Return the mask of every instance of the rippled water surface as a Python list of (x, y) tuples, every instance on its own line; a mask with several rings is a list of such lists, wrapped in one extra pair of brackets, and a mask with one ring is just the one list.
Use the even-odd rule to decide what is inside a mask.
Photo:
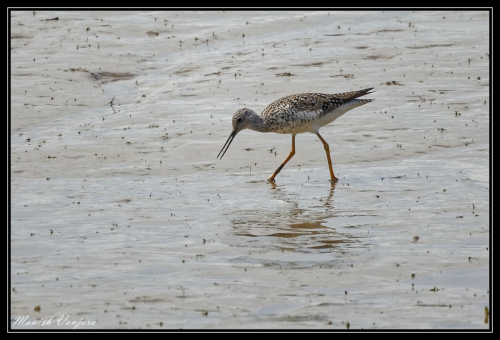
[[(317, 329), (488, 329), (490, 232), (489, 218), (489, 21), (488, 12), (289, 12), (189, 12), (11, 11), (11, 229), (11, 284), (10, 297), (11, 327), (15, 329), (75, 328), (55, 321), (61, 314), (80, 324), (76, 329), (233, 329), (290, 328)], [(371, 87), (377, 92), (366, 96), (376, 101), (352, 110), (320, 131), (330, 145), (334, 172), (341, 180), (331, 187), (325, 150), (315, 134), (297, 134), (295, 155), (271, 184), (266, 180), (290, 152), (291, 136), (245, 130), (238, 135), (222, 160), (215, 159), (231, 131), (231, 116), (242, 106), (260, 112), (271, 102), (286, 95), (305, 92), (336, 93)], [(51, 325), (29, 323), (53, 318)], [(15, 321), (18, 316), (29, 316), (23, 324)]]

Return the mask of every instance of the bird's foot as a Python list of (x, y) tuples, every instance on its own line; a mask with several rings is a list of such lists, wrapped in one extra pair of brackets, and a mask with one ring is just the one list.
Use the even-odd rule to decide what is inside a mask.
[(275, 182), (275, 178), (278, 173), (279, 172), (274, 172), (268, 179), (269, 182), (273, 183)]

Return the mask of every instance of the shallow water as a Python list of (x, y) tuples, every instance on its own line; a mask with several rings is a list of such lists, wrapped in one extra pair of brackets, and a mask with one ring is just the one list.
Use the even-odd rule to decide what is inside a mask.
[[(96, 321), (76, 328), (220, 328), (303, 328), (488, 329), (485, 307), (489, 307), (489, 40), (488, 12), (120, 12), (11, 12), (11, 327), (16, 328), (75, 328), (71, 325), (15, 325), (19, 315), (29, 315), (30, 322), (68, 315), (71, 321)], [(231, 116), (242, 106), (260, 112), (269, 103), (286, 95), (304, 92), (336, 93), (375, 86), (374, 102), (349, 112), (320, 131), (330, 145), (334, 171), (340, 182), (331, 188), (324, 149), (315, 134), (301, 134), (296, 137), (296, 154), (277, 177), (274, 185), (265, 181), (289, 153), (291, 136), (245, 130), (237, 136), (222, 161), (215, 159), (231, 131)]]

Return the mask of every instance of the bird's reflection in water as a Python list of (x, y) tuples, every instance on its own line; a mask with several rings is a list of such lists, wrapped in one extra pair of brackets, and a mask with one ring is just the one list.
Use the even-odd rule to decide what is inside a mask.
[[(233, 246), (248, 247), (250, 253), (289, 252), (307, 254), (324, 254), (336, 252), (343, 254), (353, 247), (357, 248), (362, 245), (359, 233), (354, 233), (349, 228), (337, 230), (326, 225), (326, 220), (333, 218), (342, 212), (335, 209), (334, 205), (335, 183), (319, 189), (317, 185), (299, 186), (280, 185), (273, 181), (269, 186), (268, 195), (261, 198), (255, 198), (261, 205), (256, 209), (238, 209), (231, 211), (233, 230), (232, 236), (227, 241)], [(321, 193), (318, 198), (311, 195)]]

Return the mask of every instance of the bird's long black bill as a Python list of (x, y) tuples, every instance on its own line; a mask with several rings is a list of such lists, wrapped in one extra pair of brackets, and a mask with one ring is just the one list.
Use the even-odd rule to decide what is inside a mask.
[[(220, 156), (220, 159), (222, 159), (222, 158), (226, 152), (233, 140), (236, 135), (236, 132), (233, 131), (230, 135), (223, 147), (219, 153), (220, 154), (216, 157), (219, 158), (219, 156), (222, 152), (222, 156)], [(227, 148), (226, 146), (227, 144)], [(225, 148), (225, 152), (224, 150)]]

